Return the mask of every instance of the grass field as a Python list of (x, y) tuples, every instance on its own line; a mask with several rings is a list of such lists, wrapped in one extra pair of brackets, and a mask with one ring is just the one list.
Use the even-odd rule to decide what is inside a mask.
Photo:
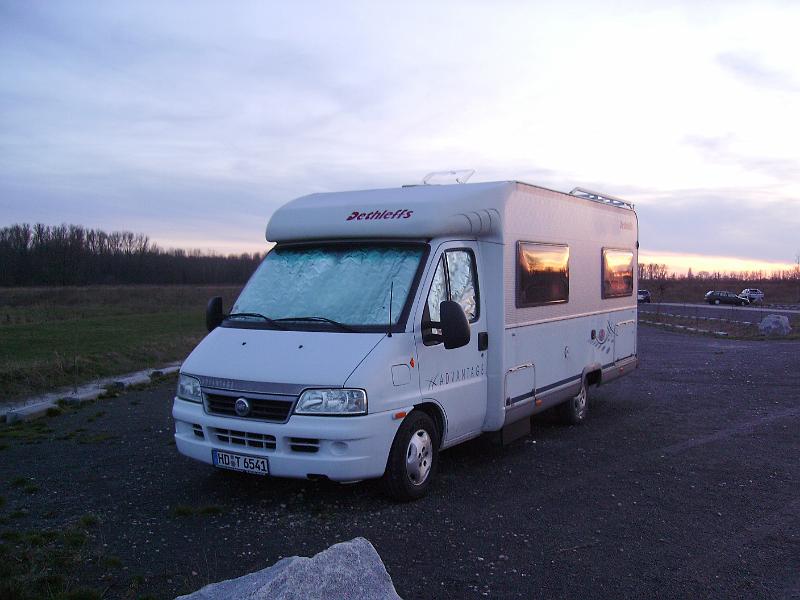
[(215, 287), (209, 286), (92, 286), (67, 288), (16, 288), (0, 290), (0, 403), (65, 386), (74, 386), (100, 377), (116, 375), (183, 359), (205, 333), (204, 318), (205, 306), (209, 296), (222, 295), (227, 309), (239, 293), (240, 286)]
[[(723, 332), (729, 339), (758, 340), (768, 340), (775, 339), (761, 334), (757, 324), (746, 324), (736, 321), (729, 321), (707, 320), (689, 316), (678, 316), (651, 312), (645, 313), (639, 312), (640, 321), (648, 325), (655, 324), (669, 327), (680, 326), (682, 332), (712, 335)], [(800, 339), (800, 318), (789, 318), (792, 331), (789, 335), (780, 339), (786, 340), (793, 340)]]
[(737, 280), (728, 280), (694, 279), (683, 279), (656, 281), (643, 279), (639, 280), (639, 288), (649, 290), (653, 296), (653, 301), (666, 302), (687, 302), (691, 303), (702, 302), (706, 292), (711, 290), (730, 291), (738, 294), (747, 287), (761, 289), (765, 293), (764, 304), (785, 304), (800, 303), (800, 282), (790, 280), (745, 282)]

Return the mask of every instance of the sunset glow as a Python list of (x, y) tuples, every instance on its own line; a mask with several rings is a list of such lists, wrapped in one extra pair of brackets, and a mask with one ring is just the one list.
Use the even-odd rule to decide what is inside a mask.
[(703, 270), (710, 273), (719, 272), (745, 272), (762, 271), (766, 277), (777, 271), (791, 271), (796, 268), (796, 263), (762, 261), (740, 257), (729, 257), (721, 256), (684, 254), (664, 252), (639, 252), (639, 263), (647, 263), (666, 264), (669, 271), (678, 274), (686, 274), (690, 267), (695, 276)]

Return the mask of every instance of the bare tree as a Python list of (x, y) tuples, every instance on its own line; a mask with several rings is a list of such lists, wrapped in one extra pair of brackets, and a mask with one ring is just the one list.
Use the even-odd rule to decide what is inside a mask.
[(794, 276), (797, 282), (798, 289), (797, 294), (797, 300), (800, 304), (800, 251), (798, 251), (795, 256)]

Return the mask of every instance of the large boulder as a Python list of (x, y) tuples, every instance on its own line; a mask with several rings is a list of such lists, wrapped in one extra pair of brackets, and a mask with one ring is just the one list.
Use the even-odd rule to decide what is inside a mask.
[(337, 599), (348, 600), (375, 599), (400, 600), (393, 586), (391, 579), (374, 547), (366, 539), (359, 537), (349, 541), (336, 544), (312, 557), (294, 557), (282, 559), (272, 566), (242, 577), (208, 585), (195, 592), (175, 600), (318, 600)]
[(792, 329), (790, 325), (788, 317), (781, 315), (775, 315), (771, 314), (762, 319), (759, 325), (759, 330), (761, 334), (771, 336), (785, 336), (791, 333)]

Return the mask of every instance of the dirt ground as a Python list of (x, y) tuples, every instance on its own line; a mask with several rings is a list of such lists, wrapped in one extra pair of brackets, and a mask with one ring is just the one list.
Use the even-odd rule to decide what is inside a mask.
[[(171, 386), (126, 393), (0, 436), (0, 550), (15, 560), (35, 562), (36, 569), (17, 563), (19, 576), (60, 575), (62, 589), (85, 587), (106, 598), (174, 597), (215, 581), (261, 569), (288, 555), (312, 555), (336, 542), (363, 535), (375, 545), (403, 598), (688, 598), (797, 598), (800, 590), (800, 342), (724, 340), (665, 332), (642, 326), (639, 333), (640, 370), (616, 382), (592, 391), (589, 421), (581, 427), (562, 427), (546, 414), (535, 419), (532, 435), (502, 449), (481, 438), (442, 453), (438, 482), (430, 495), (417, 503), (400, 505), (385, 500), (374, 481), (350, 485), (256, 478), (217, 471), (179, 456), (172, 441)], [(70, 559), (55, 564), (35, 551), (48, 545), (74, 547)], [(53, 532), (76, 532), (72, 543)]]

